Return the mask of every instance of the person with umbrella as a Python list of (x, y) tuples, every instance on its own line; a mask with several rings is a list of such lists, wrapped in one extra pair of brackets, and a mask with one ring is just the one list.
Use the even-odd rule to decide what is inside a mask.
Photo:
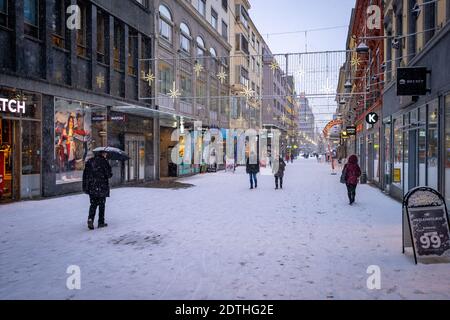
[(83, 180), (82, 184), (84, 192), (90, 196), (90, 205), (88, 221), (88, 228), (92, 231), (94, 228), (94, 221), (97, 209), (98, 207), (99, 209), (98, 228), (103, 228), (108, 226), (105, 222), (105, 210), (106, 198), (110, 196), (109, 179), (113, 176), (111, 167), (107, 159), (108, 153), (104, 150), (94, 149), (94, 157), (90, 159), (86, 162), (84, 171), (83, 172)]

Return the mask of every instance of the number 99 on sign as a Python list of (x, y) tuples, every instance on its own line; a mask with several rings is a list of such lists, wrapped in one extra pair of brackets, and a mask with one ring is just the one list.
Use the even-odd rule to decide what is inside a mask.
[(426, 233), (422, 236), (420, 238), (420, 242), (423, 249), (428, 249), (431, 247), (435, 249), (437, 249), (441, 247), (441, 240), (437, 232), (429, 232), (431, 233)]

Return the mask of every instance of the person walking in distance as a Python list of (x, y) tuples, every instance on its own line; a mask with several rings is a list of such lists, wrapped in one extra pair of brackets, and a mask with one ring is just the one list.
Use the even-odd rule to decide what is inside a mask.
[(345, 178), (345, 183), (346, 183), (349, 201), (350, 206), (351, 205), (355, 202), (356, 190), (358, 183), (359, 178), (361, 175), (361, 170), (358, 164), (358, 159), (356, 155), (353, 155), (349, 157), (348, 163), (344, 166), (343, 170), (343, 174)]
[(98, 228), (103, 228), (108, 226), (105, 222), (105, 210), (106, 198), (110, 196), (109, 179), (113, 176), (111, 167), (106, 159), (107, 153), (103, 152), (97, 152), (92, 159), (87, 160), (83, 174), (83, 191), (90, 196), (90, 205), (88, 221), (88, 228), (93, 231), (94, 227), (94, 219), (96, 214), (97, 206), (99, 209)]
[(278, 169), (274, 176), (275, 178), (275, 189), (278, 190), (280, 186), (280, 189), (283, 189), (283, 181), (286, 164), (281, 156), (279, 158)]
[(259, 162), (254, 152), (252, 152), (250, 156), (250, 157), (247, 158), (246, 167), (246, 173), (249, 174), (250, 182), (250, 189), (257, 188), (257, 174), (259, 173), (260, 169)]

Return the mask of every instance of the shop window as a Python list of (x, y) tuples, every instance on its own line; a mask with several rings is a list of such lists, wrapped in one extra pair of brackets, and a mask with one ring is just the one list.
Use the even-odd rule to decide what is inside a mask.
[(384, 120), (383, 124), (384, 132), (384, 175), (385, 179), (384, 184), (385, 190), (388, 191), (390, 190), (391, 178), (391, 125), (391, 121), (389, 118)]
[(40, 147), (41, 137), (41, 133), (40, 122), (32, 121), (22, 121), (22, 175), (33, 175), (40, 174), (41, 162), (40, 163), (41, 156)]
[(159, 93), (164, 94), (168, 94), (170, 90), (172, 90), (173, 87), (174, 75), (173, 67), (169, 64), (163, 61), (160, 61), (158, 65), (158, 75)]
[(426, 152), (426, 127), (425, 129), (426, 121), (426, 107), (421, 107), (419, 110), (419, 117), (418, 121), (419, 125), (418, 136), (418, 161), (419, 169), (418, 167), (419, 175), (418, 181), (420, 186), (426, 186), (426, 161), (427, 157)]
[(137, 54), (136, 54), (138, 49), (137, 47), (138, 33), (134, 31), (130, 31), (128, 39), (129, 43), (128, 51), (128, 74), (131, 76), (136, 76), (137, 64)]
[(439, 142), (438, 135), (439, 137), (438, 126), (438, 101), (436, 100), (428, 106), (428, 121), (427, 158), (427, 168), (428, 186), (437, 189), (438, 187), (438, 154)]
[(25, 34), (31, 36), (35, 38), (39, 38), (39, 11), (40, 7), (39, 4), (39, 0), (24, 0), (24, 28)]
[(97, 147), (105, 146), (107, 142), (106, 139), (106, 107), (94, 106), (56, 98), (55, 101), (55, 115), (54, 119), (55, 129), (55, 153), (56, 175), (56, 183), (61, 184), (81, 181), (85, 163), (89, 158), (93, 156), (92, 151)]
[(402, 190), (403, 174), (403, 130), (402, 126), (403, 124), (402, 117), (397, 117), (399, 118), (394, 119), (394, 129), (393, 152), (393, 175), (392, 184), (398, 188)]
[(108, 29), (108, 24), (107, 22), (108, 20), (106, 16), (103, 12), (99, 10), (97, 13), (97, 61), (104, 64), (107, 64), (106, 36), (106, 32)]
[(450, 202), (450, 95), (447, 95), (445, 99), (445, 195), (447, 204), (449, 204)]

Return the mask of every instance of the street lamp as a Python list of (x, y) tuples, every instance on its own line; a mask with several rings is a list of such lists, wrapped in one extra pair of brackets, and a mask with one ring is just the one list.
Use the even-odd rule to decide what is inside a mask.
[(358, 53), (367, 53), (369, 52), (369, 48), (365, 42), (364, 41), (362, 42), (357, 46), (356, 51)]

